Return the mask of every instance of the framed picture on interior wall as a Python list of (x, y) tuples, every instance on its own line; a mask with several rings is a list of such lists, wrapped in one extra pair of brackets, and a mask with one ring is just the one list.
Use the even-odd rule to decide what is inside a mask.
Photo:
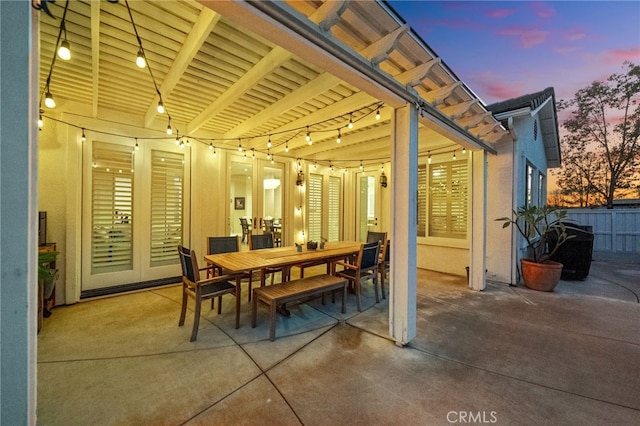
[(235, 204), (235, 210), (245, 210), (245, 198), (243, 197), (235, 197), (235, 201), (234, 206)]

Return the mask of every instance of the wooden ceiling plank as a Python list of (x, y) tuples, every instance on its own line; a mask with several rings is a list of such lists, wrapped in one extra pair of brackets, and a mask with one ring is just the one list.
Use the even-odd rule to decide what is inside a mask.
[(427, 93), (428, 99), (427, 99), (431, 104), (436, 105), (443, 103), (448, 97), (452, 95), (453, 91), (457, 88), (462, 86), (461, 80), (456, 82), (432, 91)]
[[(164, 95), (166, 102), (177, 83), (182, 77), (191, 62), (196, 55), (222, 16), (207, 8), (203, 8), (180, 50), (173, 61), (171, 66), (160, 86), (160, 93)], [(157, 106), (160, 99), (160, 95), (156, 94), (150, 104), (145, 115), (145, 126), (150, 126), (157, 113)]]
[(317, 94), (328, 90), (340, 83), (339, 79), (327, 73), (325, 73), (289, 94), (289, 95), (279, 101), (272, 104), (237, 127), (228, 132), (225, 136), (230, 138), (237, 137), (266, 122), (292, 108), (306, 101)]
[(245, 93), (275, 69), (290, 58), (293, 55), (280, 47), (275, 48), (239, 79), (213, 102), (206, 107), (194, 120), (187, 125), (187, 133), (191, 133), (198, 129), (207, 121), (223, 110), (240, 96)]

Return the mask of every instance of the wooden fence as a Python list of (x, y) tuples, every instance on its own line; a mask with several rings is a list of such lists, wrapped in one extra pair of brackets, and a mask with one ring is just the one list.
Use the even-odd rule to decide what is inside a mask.
[(640, 253), (640, 209), (568, 209), (567, 217), (578, 224), (592, 226), (594, 234), (594, 251), (601, 251)]

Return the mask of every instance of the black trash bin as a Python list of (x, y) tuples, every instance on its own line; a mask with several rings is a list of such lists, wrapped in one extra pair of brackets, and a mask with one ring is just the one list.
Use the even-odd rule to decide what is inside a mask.
[[(569, 222), (565, 222), (566, 232), (569, 235), (574, 235), (574, 237), (564, 242), (557, 251), (550, 259), (563, 264), (562, 279), (569, 280), (583, 280), (588, 276), (592, 259), (594, 236), (592, 226), (581, 225)], [(556, 247), (557, 239), (555, 234), (550, 234), (548, 238), (548, 243), (550, 248)]]

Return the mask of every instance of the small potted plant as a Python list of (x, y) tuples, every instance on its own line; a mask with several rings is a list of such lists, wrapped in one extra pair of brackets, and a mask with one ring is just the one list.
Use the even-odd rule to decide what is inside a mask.
[[(567, 212), (545, 205), (541, 207), (535, 206), (524, 206), (513, 212), (512, 217), (503, 217), (495, 220), (503, 222), (503, 229), (513, 224), (526, 241), (530, 258), (521, 258), (521, 270), (524, 283), (529, 288), (542, 291), (553, 291), (561, 276), (563, 265), (550, 259), (562, 244), (575, 236), (566, 234), (566, 226), (563, 222)], [(556, 243), (551, 248), (549, 243), (550, 237)]]

